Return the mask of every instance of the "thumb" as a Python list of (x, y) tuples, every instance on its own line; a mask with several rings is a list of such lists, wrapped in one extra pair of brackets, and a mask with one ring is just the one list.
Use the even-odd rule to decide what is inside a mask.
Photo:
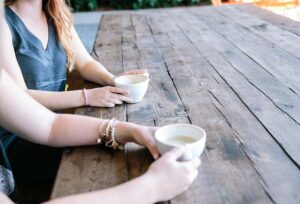
[(157, 147), (156, 148), (155, 144), (149, 143), (151, 144), (147, 144), (147, 147), (154, 159), (157, 160), (159, 157), (159, 153)]

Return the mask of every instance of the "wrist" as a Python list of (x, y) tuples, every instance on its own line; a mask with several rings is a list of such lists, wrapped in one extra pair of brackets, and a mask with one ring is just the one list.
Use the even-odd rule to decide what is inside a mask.
[(83, 89), (82, 90), (78, 90), (79, 96), (79, 105), (77, 106), (85, 106), (86, 104), (86, 94)]
[(134, 134), (135, 124), (126, 122), (117, 121), (116, 126), (116, 141), (119, 143), (125, 144), (129, 142), (133, 142), (134, 141), (133, 136)]
[(108, 85), (111, 86), (115, 86), (115, 81), (114, 81), (116, 77), (113, 75), (111, 75), (108, 81)]
[(83, 103), (84, 106), (89, 106), (88, 94), (88, 90), (84, 89), (82, 89), (83, 97), (84, 100)]
[(150, 203), (155, 203), (160, 201), (159, 196), (159, 190), (155, 184), (156, 178), (151, 173), (147, 172), (138, 178), (142, 180), (141, 183), (143, 184), (143, 188), (145, 191), (145, 197), (149, 202)]

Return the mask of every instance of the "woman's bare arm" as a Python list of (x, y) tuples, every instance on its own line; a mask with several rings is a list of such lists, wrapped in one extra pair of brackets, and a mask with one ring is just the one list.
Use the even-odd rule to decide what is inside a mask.
[[(114, 86), (115, 84), (113, 80), (114, 75), (107, 70), (101, 63), (92, 58), (83, 45), (74, 27), (72, 27), (72, 33), (74, 49), (76, 52), (75, 63), (75, 67), (79, 72), (84, 79), (91, 81), (98, 84), (110, 86)], [(149, 77), (148, 71), (145, 69), (136, 69), (134, 70), (130, 70), (122, 74), (122, 75), (131, 74), (144, 74)]]
[[(27, 140), (41, 144), (55, 146), (72, 146), (79, 145), (96, 144), (96, 139), (99, 134), (98, 129), (101, 124), (107, 122), (104, 120), (81, 116), (55, 114), (45, 108), (34, 100), (18, 87), (5, 71), (0, 82), (0, 122), (1, 126), (17, 134)], [(197, 169), (200, 164), (199, 158), (188, 162), (179, 162), (177, 161), (186, 150), (182, 148), (166, 154), (160, 159), (153, 163), (146, 174), (129, 182), (106, 190), (63, 198), (55, 200), (49, 203), (134, 203), (152, 203), (161, 200), (166, 200), (172, 198), (179, 193), (187, 189), (187, 188), (197, 176)], [(117, 141), (124, 143), (133, 141), (148, 147), (154, 157), (157, 152), (154, 143), (153, 136), (155, 128), (144, 127), (129, 123), (123, 123), (119, 122), (116, 127), (117, 135)]]
[(103, 85), (114, 86), (114, 82), (113, 79), (114, 75), (107, 70), (103, 65), (92, 58), (85, 48), (80, 39), (74, 27), (72, 27), (73, 47), (74, 45), (75, 55), (75, 67), (79, 72), (84, 79), (91, 81), (95, 83)]
[[(80, 204), (87, 203), (92, 204), (101, 203), (118, 204), (122, 203), (123, 204), (147, 204), (154, 203), (157, 199), (156, 189), (154, 189), (153, 182), (148, 174), (141, 176), (123, 184), (104, 190), (87, 193), (69, 196), (53, 200), (45, 203), (50, 204), (66, 204), (64, 203)], [(154, 179), (156, 178), (151, 178)]]
[[(43, 105), (51, 110), (58, 110), (83, 106), (85, 105), (85, 102), (82, 90), (73, 91), (65, 92), (53, 92), (37, 90), (33, 90), (27, 89), (21, 70), (17, 61), (12, 41), (12, 36), (9, 28), (5, 20), (1, 19), (5, 22), (3, 22), (3, 28), (1, 31), (3, 35), (3, 43), (0, 44), (0, 48), (6, 51), (2, 53), (3, 55), (3, 59), (2, 66), (18, 85), (23, 89), (36, 100)], [(90, 104), (97, 107), (112, 107), (116, 104), (121, 104), (123, 101), (130, 102), (130, 99), (126, 96), (127, 92), (124, 90), (117, 89), (114, 87), (106, 87), (102, 88), (99, 88), (87, 90)]]
[[(8, 74), (4, 70), (0, 86), (0, 122), (1, 126), (25, 139), (35, 143), (58, 147), (67, 146), (75, 146), (96, 144), (96, 141), (99, 135), (99, 127), (103, 122), (104, 128), (109, 121), (85, 116), (62, 114), (56, 114), (50, 111), (37, 102), (18, 87)], [(117, 140), (122, 143), (131, 142), (135, 142), (147, 147), (155, 158), (158, 150), (155, 148), (153, 135), (155, 130), (155, 127), (150, 127), (140, 126), (135, 124), (118, 121), (116, 124)]]

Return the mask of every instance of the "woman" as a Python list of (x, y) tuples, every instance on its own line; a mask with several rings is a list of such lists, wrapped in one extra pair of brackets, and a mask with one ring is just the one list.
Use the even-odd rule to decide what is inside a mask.
[[(114, 87), (113, 76), (107, 69), (89, 55), (82, 44), (73, 26), (70, 12), (63, 0), (6, 0), (5, 15), (6, 22), (2, 30), (4, 42), (0, 45), (5, 51), (2, 64), (4, 68), (17, 84), (36, 100), (46, 107), (52, 110), (58, 110), (86, 105), (102, 107), (112, 107), (118, 104), (131, 101), (126, 90)], [(12, 168), (19, 169), (23, 166), (22, 171), (15, 171), (16, 180), (21, 183), (36, 182), (51, 182), (55, 175), (60, 160), (61, 150), (33, 144), (19, 138), (2, 128), (0, 128), (0, 138), (3, 142), (11, 159)], [(66, 67), (70, 70), (76, 69), (81, 75), (85, 79), (108, 87), (85, 90), (72, 91), (64, 92), (66, 79)], [(48, 171), (46, 175), (41, 172)]]
[[(71, 14), (68, 7), (65, 5), (64, 0), (40, 0), (36, 1), (28, 0), (5, 0), (5, 12), (7, 24), (4, 27), (4, 33), (3, 37), (5, 40), (2, 46), (5, 49), (3, 66), (14, 80), (34, 98), (43, 105), (52, 110), (57, 110), (87, 105), (102, 107), (112, 107), (116, 104), (132, 101), (127, 97), (128, 91), (114, 87), (113, 75), (102, 65), (90, 56), (82, 44), (72, 24)], [(84, 79), (109, 87), (99, 88), (84, 91), (80, 90), (79, 91), (61, 92), (65, 90), (66, 72), (66, 67), (71, 71), (75, 68)]]
[[(54, 204), (65, 203), (109, 203), (113, 204), (126, 203), (153, 203), (158, 201), (170, 199), (187, 189), (197, 176), (200, 163), (200, 159), (196, 159), (186, 162), (178, 162), (177, 159), (181, 157), (187, 149), (183, 148), (175, 149), (167, 153), (158, 159), (158, 153), (154, 144), (153, 135), (155, 128), (151, 127), (140, 126), (132, 123), (126, 123), (117, 121), (114, 125), (116, 133), (113, 138), (116, 144), (123, 144), (131, 141), (146, 146), (157, 160), (150, 166), (148, 171), (143, 175), (123, 184), (105, 190), (75, 195), (57, 199), (49, 202)], [(22, 90), (16, 84), (5, 71), (1, 74), (1, 65), (0, 68), (0, 125), (28, 140), (36, 143), (53, 146), (69, 146), (95, 144), (100, 139), (108, 139), (102, 138), (108, 126), (108, 121), (89, 117), (53, 113), (35, 101)], [(13, 203), (5, 196), (12, 192), (14, 187), (13, 178), (9, 170), (4, 167), (5, 162), (9, 167), (9, 161), (0, 139), (0, 204), (9, 204)], [(0, 30), (3, 31), (3, 19), (0, 19)], [(0, 1), (0, 17), (2, 17), (2, 1)], [(0, 45), (4, 42), (0, 32)], [(2, 53), (0, 48), (0, 65)]]

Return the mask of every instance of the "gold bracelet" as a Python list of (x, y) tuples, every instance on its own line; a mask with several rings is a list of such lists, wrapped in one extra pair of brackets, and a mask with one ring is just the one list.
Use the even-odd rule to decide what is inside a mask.
[(99, 144), (103, 144), (103, 139), (105, 135), (105, 133), (102, 133), (102, 129), (104, 125), (105, 121), (104, 123), (103, 121), (99, 127), (99, 135), (96, 141), (98, 145)]
[(122, 150), (124, 149), (124, 145), (118, 143), (115, 139), (116, 137), (115, 138), (116, 133), (115, 129), (116, 119), (114, 118), (109, 121), (105, 130), (105, 133), (102, 133), (102, 128), (103, 124), (100, 125), (99, 130), (99, 136), (97, 139), (97, 143), (99, 144), (103, 144), (107, 147), (112, 148), (115, 150), (117, 149)]

